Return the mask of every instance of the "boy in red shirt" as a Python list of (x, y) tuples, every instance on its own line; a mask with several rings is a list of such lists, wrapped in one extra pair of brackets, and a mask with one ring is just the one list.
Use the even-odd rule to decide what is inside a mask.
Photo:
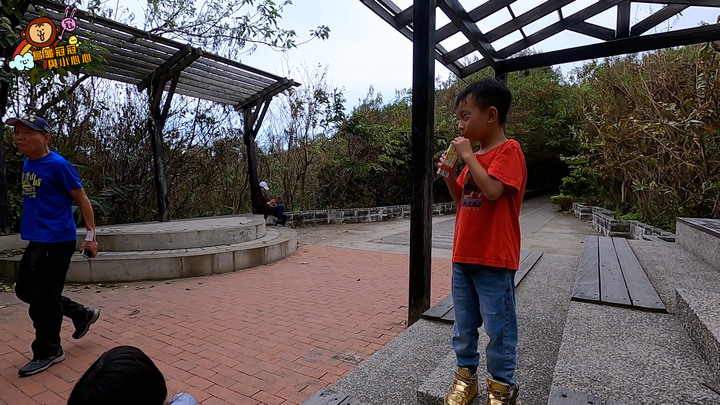
[[(516, 363), (517, 327), (514, 280), (518, 268), (520, 249), (520, 236), (519, 215), (527, 176), (524, 155), (518, 142), (505, 137), (504, 127), (512, 98), (510, 91), (503, 82), (495, 79), (486, 79), (469, 85), (456, 99), (456, 109), (461, 135), (451, 142), (460, 158), (467, 164), (460, 174), (456, 174), (456, 164), (449, 172), (446, 182), (450, 192), (458, 206), (453, 244), (452, 293), (456, 320), (452, 340), (458, 367), (453, 384), (444, 402), (449, 405), (467, 405), (478, 392), (477, 370), (479, 359), (478, 349), (479, 327), (483, 326), (490, 339), (486, 349), (486, 366), (491, 377), (487, 380), (487, 405), (519, 404), (517, 387), (514, 376)], [(474, 153), (471, 145), (479, 141), (479, 150)], [(441, 167), (446, 155), (444, 153), (437, 166)]]

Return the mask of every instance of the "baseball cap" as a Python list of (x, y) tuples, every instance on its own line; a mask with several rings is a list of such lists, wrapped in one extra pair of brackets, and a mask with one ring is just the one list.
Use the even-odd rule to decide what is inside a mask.
[(38, 131), (44, 132), (49, 134), (51, 131), (50, 125), (48, 123), (45, 119), (39, 116), (32, 114), (27, 114), (19, 118), (9, 118), (4, 122), (9, 125), (14, 126), (19, 122), (21, 122), (29, 127)]
[(269, 190), (269, 187), (266, 182), (263, 181), (259, 183), (259, 186), (265, 189), (265, 190)]

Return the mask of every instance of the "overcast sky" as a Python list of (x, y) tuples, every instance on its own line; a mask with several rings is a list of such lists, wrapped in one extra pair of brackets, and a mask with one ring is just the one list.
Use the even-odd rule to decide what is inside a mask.
[[(250, 55), (241, 56), (241, 61), (246, 64), (276, 74), (302, 81), (301, 71), (311, 69), (319, 64), (328, 68), (329, 79), (333, 86), (345, 89), (348, 110), (358, 104), (358, 100), (363, 99), (372, 85), (377, 92), (382, 93), (386, 101), (393, 100), (396, 90), (410, 88), (412, 81), (412, 43), (389, 25), (358, 0), (293, 0), (293, 4), (285, 8), (280, 23), (282, 27), (295, 29), (301, 39), (309, 37), (309, 31), (320, 25), (328, 25), (331, 30), (330, 37), (327, 41), (315, 40), (284, 53), (262, 48)], [(690, 7), (679, 20), (671, 20), (674, 29), (694, 27), (702, 21), (715, 22), (720, 9), (705, 7)], [(579, 46), (599, 41), (581, 35), (567, 32), (557, 35), (534, 46), (535, 51), (549, 51), (569, 46)], [(631, 24), (638, 22), (654, 11), (659, 10), (661, 6), (632, 2)], [(505, 8), (497, 13), (479, 22), (480, 28), (484, 33), (508, 20), (510, 16)], [(614, 7), (587, 21), (614, 29), (617, 11)], [(519, 0), (511, 4), (514, 14), (519, 15), (541, 4), (546, 0)], [(524, 32), (528, 35), (558, 20), (557, 12), (547, 16), (526, 27)], [(565, 17), (596, 2), (596, 0), (576, 0), (561, 9)], [(502, 48), (522, 38), (519, 33), (514, 33), (493, 43), (496, 50)], [(447, 49), (453, 49), (466, 41), (459, 34), (441, 43)], [(436, 76), (445, 79), (452, 73), (436, 62)], [(468, 9), (472, 9), (483, 1), (459, 0)], [(395, 4), (404, 9), (412, 4), (412, 0), (394, 0)], [(437, 27), (441, 26), (448, 22), (443, 13), (439, 12)], [(656, 28), (655, 32), (668, 31), (666, 23)], [(564, 65), (560, 67), (566, 74), (574, 65)], [(136, 13), (140, 24), (142, 13)]]
[[(349, 108), (358, 104), (358, 100), (364, 98), (371, 86), (383, 94), (385, 100), (391, 100), (398, 89), (410, 88), (412, 81), (412, 43), (358, 0), (294, 0), (293, 5), (286, 7), (283, 16), (283, 24), (294, 29), (305, 38), (309, 30), (321, 24), (328, 25), (331, 30), (330, 38), (325, 41), (315, 40), (285, 54), (265, 49), (243, 57), (243, 62), (270, 72), (296, 78), (292, 73), (288, 74), (288, 65), (295, 68), (320, 64), (328, 67), (331, 81), (335, 86), (345, 88)], [(696, 27), (701, 21), (715, 22), (720, 9), (696, 7), (687, 9), (680, 20), (672, 21), (674, 29)], [(567, 45), (578, 46), (599, 41), (577, 34), (565, 33), (537, 44), (534, 49), (548, 51)], [(632, 3), (631, 22), (636, 23), (662, 6), (658, 5)], [(479, 23), (481, 30), (486, 32), (509, 19), (509, 13), (504, 9)], [(616, 19), (615, 7), (588, 21), (614, 29)], [(545, 0), (521, 0), (512, 4), (513, 12), (518, 15), (537, 6)], [(527, 35), (557, 21), (557, 12), (532, 24), (526, 30)], [(595, 0), (578, 0), (563, 8), (563, 15), (567, 16), (595, 2)], [(500, 40), (493, 44), (497, 50), (521, 38), (519, 33)], [(452, 37), (440, 45), (452, 50), (462, 44), (460, 38)], [(436, 76), (445, 79), (452, 73), (436, 62)], [(483, 2), (461, 0), (468, 10)], [(402, 9), (412, 4), (412, 0), (394, 0)], [(444, 14), (439, 13), (437, 27), (441, 26), (448, 22)], [(667, 31), (667, 23), (656, 28), (658, 32)], [(567, 73), (574, 65), (562, 65), (561, 69)]]

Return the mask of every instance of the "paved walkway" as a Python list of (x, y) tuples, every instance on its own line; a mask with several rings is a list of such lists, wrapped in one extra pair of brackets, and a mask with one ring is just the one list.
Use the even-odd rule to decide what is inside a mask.
[[(371, 224), (331, 225), (297, 229), (301, 244), (297, 253), (288, 259), (269, 265), (227, 274), (165, 282), (144, 282), (113, 285), (68, 286), (65, 293), (83, 304), (103, 309), (99, 320), (83, 340), (71, 340), (72, 323), (64, 322), (62, 336), (67, 359), (43, 373), (20, 380), (16, 369), (28, 362), (33, 332), (26, 306), (9, 293), (0, 293), (0, 404), (57, 404), (65, 402), (73, 385), (92, 362), (108, 348), (125, 344), (139, 346), (154, 360), (167, 379), (169, 392), (187, 391), (203, 404), (300, 404), (318, 390), (335, 382), (406, 329), (407, 307), (408, 246), (397, 241), (410, 228), (408, 219)], [(569, 216), (555, 213), (546, 198), (526, 202), (523, 212), (523, 250), (545, 245), (556, 254), (578, 255), (582, 247), (578, 235), (590, 231), (588, 225)], [(450, 269), (449, 251), (446, 244), (433, 249), (432, 305), (449, 294)], [(452, 229), (453, 217), (438, 217), (434, 219), (439, 233)], [(551, 239), (544, 230), (563, 229)], [(382, 242), (392, 236), (396, 243)]]

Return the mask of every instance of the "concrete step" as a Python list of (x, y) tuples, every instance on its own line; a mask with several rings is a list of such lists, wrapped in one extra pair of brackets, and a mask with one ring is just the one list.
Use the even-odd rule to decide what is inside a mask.
[[(262, 215), (232, 215), (176, 220), (165, 222), (155, 222), (124, 224), (97, 227), (97, 241), (102, 250), (106, 252), (124, 252), (198, 248), (240, 243), (254, 240), (265, 236), (265, 222)], [(78, 230), (78, 246), (85, 237), (86, 231), (83, 227)]]
[[(442, 404), (446, 393), (451, 384), (455, 369), (455, 356), (451, 346), (452, 324), (421, 319), (331, 387), (333, 392), (340, 393), (370, 404)], [(517, 290), (518, 320), (522, 331), (518, 348), (518, 378), (522, 385), (522, 396), (526, 404), (544, 403), (548, 398), (552, 375), (571, 293), (574, 270), (577, 266), (577, 257), (544, 254), (523, 280)], [(481, 363), (484, 364), (484, 349), (488, 338), (481, 332), (480, 343)], [(478, 398), (473, 404), (484, 403)], [(480, 366), (484, 378), (484, 366)]]
[(630, 246), (668, 310), (667, 314), (574, 301), (570, 304), (551, 385), (567, 390), (600, 398), (605, 405), (614, 402), (629, 404), (644, 403), (670, 404), (689, 403), (720, 404), (720, 396), (706, 385), (711, 379), (711, 371), (681, 324), (676, 297), (677, 287), (695, 291), (704, 288), (720, 293), (720, 273), (678, 243), (630, 240)]
[(699, 257), (719, 271), (720, 271), (720, 219), (696, 218), (677, 218), (676, 223), (676, 242), (692, 253)]
[(720, 293), (698, 290), (677, 289), (676, 305), (677, 309), (676, 315), (686, 332), (697, 347), (700, 354), (709, 366), (712, 373), (712, 382), (716, 387), (720, 387)]
[(706, 385), (709, 381), (710, 370), (674, 314), (655, 313), (626, 308), (572, 301), (570, 305), (553, 376), (552, 385), (581, 394), (585, 394), (602, 399), (602, 404), (616, 403), (635, 404), (645, 403), (662, 404), (720, 404), (720, 396)]
[(427, 376), (437, 367), (438, 361), (446, 356), (452, 332), (452, 326), (444, 323), (420, 319), (383, 348), (369, 358), (331, 387), (334, 392), (343, 394), (369, 404), (398, 404), (409, 405), (417, 403), (417, 388)]
[[(297, 233), (293, 229), (282, 227), (274, 227), (266, 230), (262, 238), (250, 241), (214, 246), (178, 249), (108, 252), (100, 252), (96, 258), (90, 259), (77, 255), (73, 257), (67, 277), (67, 282), (115, 282), (145, 280), (159, 280), (201, 276), (229, 272), (270, 263), (286, 258), (297, 250)], [(0, 259), (0, 270), (13, 280), (18, 268), (21, 255)], [(264, 222), (260, 216), (262, 228), (264, 229)]]
[[(560, 344), (570, 298), (577, 261), (577, 257), (543, 254), (518, 286), (516, 292), (519, 335), (516, 377), (520, 387), (520, 396), (526, 404), (538, 404), (545, 403), (548, 397), (555, 363)], [(456, 367), (456, 356), (449, 344), (434, 370), (426, 375), (417, 390), (417, 404), (438, 405), (444, 404), (444, 398), (453, 380)], [(485, 382), (488, 375), (485, 369), (485, 358), (484, 349), (488, 342), (487, 335), (481, 330), (478, 345), (480, 354), (479, 381), (479, 395), (471, 404), (482, 404), (485, 397)]]

